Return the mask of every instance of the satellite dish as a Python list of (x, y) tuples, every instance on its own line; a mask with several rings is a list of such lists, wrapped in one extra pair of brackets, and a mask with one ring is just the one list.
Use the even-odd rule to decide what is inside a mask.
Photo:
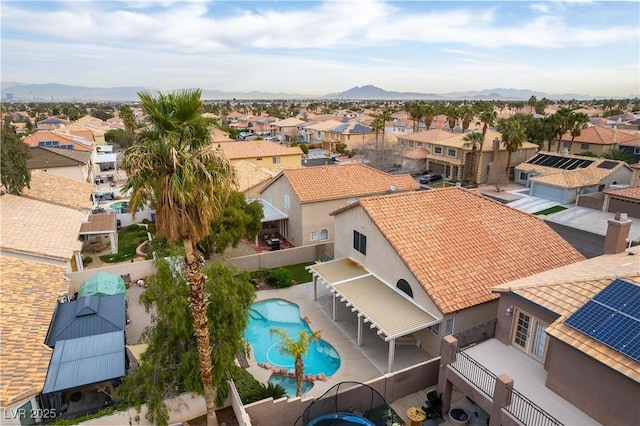
[(396, 190), (397, 188), (393, 185), (391, 185), (389, 189), (391, 192), (397, 191)]

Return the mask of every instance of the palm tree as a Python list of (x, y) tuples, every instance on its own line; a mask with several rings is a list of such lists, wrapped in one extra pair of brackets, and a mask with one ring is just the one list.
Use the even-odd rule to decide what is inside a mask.
[(430, 127), (433, 122), (434, 119), (437, 114), (437, 110), (436, 105), (429, 103), (425, 103), (422, 107), (422, 116), (424, 119), (425, 126), (425, 130), (429, 130)]
[(536, 96), (532, 95), (527, 102), (527, 103), (530, 107), (530, 112), (533, 113), (534, 109), (535, 105), (536, 107), (537, 100)]
[(234, 182), (233, 170), (227, 158), (209, 144), (212, 121), (202, 116), (201, 90), (187, 90), (168, 94), (159, 93), (156, 98), (146, 91), (138, 93), (143, 111), (148, 115), (150, 126), (140, 134), (138, 142), (126, 150), (123, 162), (123, 168), (129, 177), (125, 184), (125, 190), (131, 190), (130, 206), (133, 213), (149, 201), (156, 202), (156, 233), (171, 243), (182, 240), (185, 251), (185, 264), (186, 278), (190, 288), (189, 306), (193, 317), (199, 357), (199, 365), (207, 411), (207, 425), (217, 425), (212, 377), (212, 364), (206, 311), (208, 303), (204, 289), (205, 279), (201, 270), (204, 260), (202, 255), (196, 248), (196, 243), (209, 234), (212, 222), (221, 214)]
[(633, 164), (636, 162), (634, 156), (630, 152), (617, 148), (612, 148), (608, 153), (604, 153), (600, 156), (603, 158), (619, 161), (623, 161), (629, 164)]
[(280, 337), (280, 353), (284, 355), (289, 355), (294, 357), (295, 363), (296, 396), (302, 396), (302, 382), (304, 374), (304, 363), (302, 357), (307, 353), (309, 344), (312, 341), (318, 341), (321, 337), (321, 332), (317, 331), (309, 333), (307, 330), (301, 330), (298, 335), (298, 340), (294, 342), (288, 334), (286, 330), (280, 329), (271, 329), (269, 333), (274, 334)]
[[(552, 117), (552, 121), (554, 126), (554, 130), (557, 140), (557, 147), (556, 152), (560, 152), (560, 147), (562, 143), (562, 138), (572, 127), (571, 123), (572, 119), (573, 112), (570, 108), (566, 107), (560, 107)], [(550, 151), (550, 145), (549, 148)]]
[(450, 130), (453, 134), (458, 118), (460, 118), (460, 110), (458, 106), (453, 104), (449, 104), (446, 108), (446, 112), (445, 112)]
[(472, 147), (471, 160), (469, 171), (469, 175), (473, 183), (476, 183), (477, 179), (476, 166), (476, 160), (478, 149), (482, 144), (483, 138), (482, 134), (476, 131), (474, 131), (464, 136), (463, 140), (465, 140), (464, 147)]
[(475, 124), (482, 124), (482, 131), (481, 129), (482, 140), (481, 140), (478, 152), (479, 153), (478, 158), (476, 162), (477, 166), (475, 167), (478, 168), (482, 164), (483, 148), (488, 128), (494, 126), (496, 121), (497, 115), (496, 111), (494, 110), (493, 105), (488, 105), (479, 115), (479, 121)]
[(474, 117), (476, 112), (474, 107), (469, 104), (464, 104), (460, 109), (460, 116), (462, 120), (462, 131), (465, 132), (469, 127)]
[(507, 177), (509, 177), (511, 160), (512, 153), (522, 148), (523, 144), (526, 139), (526, 135), (525, 128), (518, 119), (510, 119), (500, 121), (498, 130), (502, 133), (502, 142), (507, 150), (507, 162), (506, 171)]
[(375, 133), (376, 137), (376, 152), (378, 152), (378, 137), (379, 133), (384, 131), (384, 121), (383, 121), (381, 116), (376, 116), (373, 121), (371, 125), (372, 129)]
[(133, 136), (136, 126), (136, 119), (134, 113), (128, 105), (123, 105), (119, 110), (119, 116), (122, 120), (125, 127), (126, 134)]
[(407, 110), (409, 115), (413, 122), (413, 132), (416, 133), (417, 131), (418, 125), (423, 116), (422, 109), (422, 105), (423, 101), (416, 101), (410, 102), (407, 106)]
[(392, 116), (391, 117), (391, 113), (388, 109), (384, 109), (376, 118), (380, 117), (379, 118), (379, 119), (382, 123), (381, 134), (382, 132), (382, 151), (384, 154), (385, 134), (385, 126), (386, 122), (391, 120)]
[(588, 115), (583, 113), (572, 113), (571, 126), (570, 130), (571, 138), (568, 150), (570, 153), (573, 142), (576, 137), (581, 135), (581, 130), (587, 128), (590, 119)]

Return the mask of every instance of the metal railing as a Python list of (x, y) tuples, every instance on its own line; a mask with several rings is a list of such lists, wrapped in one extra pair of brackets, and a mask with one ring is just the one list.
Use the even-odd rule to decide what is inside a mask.
[(461, 348), (464, 348), (473, 344), (477, 344), (495, 337), (495, 332), (497, 320), (495, 319), (482, 324), (481, 324), (470, 329), (465, 330), (453, 336), (458, 340), (457, 346)]
[(527, 398), (511, 386), (507, 386), (507, 389), (510, 393), (510, 404), (503, 409), (505, 410), (523, 424), (527, 426), (563, 426), (563, 423), (548, 413), (532, 401)]
[(494, 374), (474, 359), (465, 353), (460, 348), (456, 348), (456, 361), (450, 364), (451, 367), (461, 375), (468, 380), (487, 396), (492, 399), (496, 381), (496, 375)]

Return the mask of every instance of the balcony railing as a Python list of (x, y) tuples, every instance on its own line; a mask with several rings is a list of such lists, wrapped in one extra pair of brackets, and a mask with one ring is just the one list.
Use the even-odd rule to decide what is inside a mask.
[(547, 426), (563, 426), (563, 423), (562, 423), (512, 387), (507, 385), (507, 389), (510, 393), (511, 397), (511, 404), (505, 407), (504, 409), (524, 425)]
[(465, 353), (460, 348), (456, 348), (456, 361), (450, 364), (451, 367), (474, 385), (492, 400), (497, 376), (487, 369), (474, 359)]
[(495, 319), (463, 331), (453, 336), (458, 340), (458, 347), (463, 348), (467, 347), (473, 344), (477, 344), (489, 339), (495, 337), (495, 332), (497, 320)]

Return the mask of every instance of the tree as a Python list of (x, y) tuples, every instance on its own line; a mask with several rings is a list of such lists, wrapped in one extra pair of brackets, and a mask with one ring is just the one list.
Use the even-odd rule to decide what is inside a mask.
[(223, 211), (220, 217), (212, 223), (209, 235), (199, 242), (199, 246), (202, 250), (205, 258), (209, 258), (213, 253), (223, 253), (229, 246), (236, 247), (242, 238), (246, 236), (250, 240), (256, 237), (262, 226), (262, 219), (264, 215), (262, 204), (258, 201), (247, 202), (243, 194), (234, 190), (230, 195)]
[(376, 118), (378, 118), (378, 116), (381, 123), (382, 143), (382, 152), (384, 152), (385, 148), (385, 132), (386, 122), (391, 120), (392, 116), (391, 117), (391, 113), (388, 109), (384, 109)]
[(590, 119), (588, 115), (583, 113), (572, 113), (571, 120), (571, 125), (570, 129), (571, 139), (568, 150), (570, 153), (573, 142), (576, 137), (581, 135), (581, 130), (587, 128)]
[(526, 135), (525, 130), (520, 121), (516, 118), (511, 118), (506, 120), (501, 120), (498, 126), (498, 130), (502, 133), (502, 142), (507, 151), (506, 176), (510, 175), (511, 154), (521, 148), (526, 139)]
[(201, 267), (204, 262), (203, 255), (196, 249), (196, 244), (210, 233), (212, 223), (221, 215), (235, 181), (232, 167), (224, 154), (210, 145), (211, 121), (202, 115), (201, 91), (191, 89), (167, 94), (158, 93), (157, 98), (146, 92), (138, 93), (143, 111), (147, 114), (150, 127), (139, 134), (139, 142), (126, 150), (122, 166), (128, 176), (123, 191), (131, 191), (130, 207), (133, 214), (151, 199), (156, 205), (156, 235), (166, 238), (172, 244), (181, 238), (185, 251), (185, 270), (190, 289), (189, 306), (191, 310), (198, 347), (199, 365), (207, 411), (207, 425), (217, 425), (212, 378), (213, 373), (208, 324), (206, 312), (208, 304)]
[(450, 131), (453, 132), (457, 122), (458, 118), (460, 118), (460, 110), (458, 106), (453, 104), (448, 104), (450, 105), (447, 105), (445, 113)]
[(479, 117), (479, 121), (475, 124), (482, 124), (482, 131), (481, 129), (482, 139), (478, 151), (478, 157), (476, 163), (476, 168), (482, 166), (483, 147), (485, 142), (487, 130), (495, 125), (497, 114), (492, 105), (490, 105), (480, 112)]
[[(150, 424), (168, 425), (168, 411), (163, 400), (188, 391), (202, 393), (202, 381), (198, 372), (199, 359), (197, 342), (194, 336), (194, 321), (190, 310), (184, 308), (189, 301), (189, 289), (182, 268), (176, 268), (173, 264), (161, 258), (156, 263), (156, 275), (146, 281), (147, 287), (140, 297), (140, 301), (148, 312), (153, 311), (152, 324), (142, 333), (142, 340), (149, 344), (141, 359), (140, 366), (132, 373), (124, 377), (122, 385), (116, 389), (117, 396), (138, 409), (145, 402), (149, 408), (146, 418)], [(218, 364), (212, 371), (212, 380), (216, 389), (216, 401), (221, 404), (228, 393), (227, 374), (231, 369), (236, 355), (244, 351), (243, 333), (248, 323), (249, 311), (255, 295), (248, 273), (240, 273), (231, 265), (221, 262), (214, 262), (205, 268), (206, 281), (205, 292), (210, 302), (206, 313), (213, 344), (210, 349)]]
[(381, 116), (379, 115), (374, 118), (371, 125), (372, 129), (375, 133), (376, 137), (375, 141), (376, 145), (376, 151), (378, 151), (378, 134), (384, 130), (384, 122)]
[[(572, 117), (573, 113), (571, 109), (566, 107), (560, 107), (552, 116), (551, 120), (557, 141), (556, 153), (560, 151), (560, 147), (562, 143), (562, 138), (567, 131), (571, 130), (571, 125)], [(549, 143), (549, 152), (550, 150), (550, 141)]]
[(298, 335), (298, 339), (295, 341), (289, 336), (286, 330), (280, 329), (271, 329), (270, 333), (280, 337), (280, 354), (294, 356), (295, 364), (296, 396), (302, 396), (302, 382), (304, 374), (304, 363), (302, 356), (307, 353), (309, 344), (312, 341), (318, 341), (321, 337), (321, 332), (317, 331), (310, 333), (305, 330), (301, 330)]
[(413, 122), (413, 132), (416, 133), (417, 131), (418, 125), (423, 116), (423, 111), (422, 107), (423, 101), (415, 101), (407, 104), (407, 110), (409, 115)]
[(125, 130), (121, 129), (114, 129), (107, 131), (104, 135), (105, 141), (110, 144), (116, 145), (126, 149), (133, 144), (134, 139), (133, 134), (128, 134)]
[(30, 172), (27, 166), (27, 159), (31, 158), (31, 153), (27, 145), (21, 141), (11, 126), (3, 125), (1, 130), (0, 149), (0, 155), (1, 159), (0, 170), (1, 182), (8, 193), (20, 195), (25, 187), (30, 188)]
[(465, 147), (471, 147), (472, 151), (471, 156), (471, 161), (469, 169), (469, 176), (472, 182), (476, 183), (477, 179), (476, 174), (476, 161), (478, 149), (482, 144), (483, 138), (480, 132), (473, 131), (473, 132), (466, 134), (463, 138)]
[(437, 113), (437, 110), (436, 105), (429, 103), (425, 103), (422, 107), (422, 116), (424, 119), (425, 126), (425, 130), (429, 130), (430, 127)]
[(474, 118), (476, 112), (472, 105), (467, 104), (460, 107), (460, 117), (462, 121), (462, 131), (465, 132), (469, 127)]
[(532, 114), (537, 103), (537, 99), (536, 96), (532, 95), (527, 102), (530, 108), (530, 111)]
[(119, 116), (123, 121), (124, 127), (125, 125), (125, 130), (129, 135), (133, 136), (134, 132), (136, 128), (136, 119), (134, 113), (128, 105), (123, 105), (119, 110)]
[(633, 164), (636, 162), (634, 156), (630, 152), (617, 148), (611, 148), (608, 153), (602, 154), (601, 157), (604, 158), (619, 161), (623, 161), (629, 164)]

